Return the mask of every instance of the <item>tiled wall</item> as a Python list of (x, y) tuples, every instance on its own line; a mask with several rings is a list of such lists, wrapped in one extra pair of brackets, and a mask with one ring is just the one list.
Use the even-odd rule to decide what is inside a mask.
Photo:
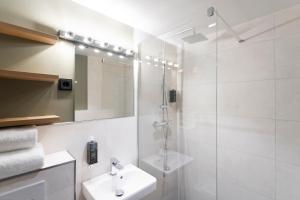
[(300, 155), (299, 113), (300, 109), (300, 78), (298, 74), (300, 67), (300, 17), (300, 5), (245, 23), (236, 27), (242, 38), (250, 38), (240, 45), (233, 40), (226, 37), (224, 33), (220, 32), (218, 43), (218, 127), (217, 131), (218, 137), (218, 158), (217, 162), (218, 170), (218, 200), (246, 200), (250, 199), (261, 200), (293, 200), (300, 199), (300, 193), (294, 186), (300, 184), (300, 167), (299, 163)]
[[(235, 26), (234, 28), (246, 42), (240, 44), (226, 31), (218, 31), (217, 52), (214, 52), (216, 43), (212, 34), (208, 41), (191, 46), (185, 46), (183, 94), (183, 121), (182, 134), (180, 142), (183, 150), (195, 159), (193, 163), (185, 169), (185, 199), (194, 200), (198, 199), (205, 200), (300, 200), (300, 194), (299, 187), (300, 183), (300, 4), (291, 8)], [(217, 26), (222, 27), (221, 21)]]
[(300, 23), (300, 5), (279, 13), (275, 17), (275, 23), (278, 26), (288, 21), (289, 23), (274, 30), (276, 34), (275, 46), (276, 86), (276, 99), (275, 103), (276, 107), (276, 180), (276, 196), (278, 200), (296, 200), (300, 199), (300, 191), (298, 187), (300, 183), (300, 103)]

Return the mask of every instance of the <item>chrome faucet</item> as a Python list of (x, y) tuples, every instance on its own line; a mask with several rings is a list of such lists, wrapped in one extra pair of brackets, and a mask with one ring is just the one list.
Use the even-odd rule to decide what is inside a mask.
[(123, 166), (121, 165), (119, 160), (115, 158), (111, 158), (110, 167), (110, 175), (113, 176), (117, 175), (117, 171), (123, 169)]

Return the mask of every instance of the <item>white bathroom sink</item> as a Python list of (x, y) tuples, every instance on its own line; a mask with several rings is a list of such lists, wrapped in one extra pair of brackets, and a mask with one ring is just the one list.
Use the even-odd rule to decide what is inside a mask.
[[(156, 190), (156, 178), (145, 172), (132, 164), (128, 164), (121, 170), (120, 170), (116, 176), (112, 176), (108, 173), (97, 177), (83, 183), (83, 194), (87, 200), (138, 200), (142, 198), (152, 192)], [(118, 197), (115, 195), (116, 187), (123, 190), (124, 192), (123, 196)]]

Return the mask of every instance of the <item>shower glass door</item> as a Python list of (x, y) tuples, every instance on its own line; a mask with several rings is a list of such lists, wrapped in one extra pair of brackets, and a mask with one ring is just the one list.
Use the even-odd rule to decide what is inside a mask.
[[(216, 200), (216, 189), (217, 153), (216, 149), (217, 93), (216, 74), (217, 42), (216, 16), (208, 16), (207, 9), (212, 4), (208, 4), (192, 19), (188, 23), (158, 37), (148, 36), (139, 46), (139, 60), (140, 64), (139, 75), (138, 118), (139, 158), (139, 167), (156, 177), (158, 181), (157, 190), (143, 200)], [(203, 19), (199, 25), (199, 18)]]
[[(146, 40), (141, 43), (139, 48), (140, 56), (140, 69), (138, 113), (139, 147), (139, 166), (146, 171), (156, 177), (158, 181), (157, 190), (144, 200), (156, 200), (166, 199), (175, 200), (179, 199), (178, 194), (178, 171), (177, 167), (178, 163), (177, 158), (178, 152), (177, 117), (178, 115), (177, 90), (180, 73), (180, 69), (177, 69), (177, 65), (182, 65), (178, 61), (178, 51), (177, 47), (155, 37), (149, 36)], [(170, 102), (170, 91), (173, 91), (172, 100), (177, 102)]]
[(185, 155), (190, 157), (193, 161), (183, 166), (179, 172), (180, 200), (217, 200), (217, 107), (217, 22), (215, 16), (208, 16), (206, 10), (201, 17), (203, 25), (196, 29), (196, 33), (202, 34), (205, 38), (191, 43), (185, 42), (182, 45), (182, 60), (183, 72), (181, 75), (181, 88), (180, 92), (181, 98), (178, 115), (178, 151)]

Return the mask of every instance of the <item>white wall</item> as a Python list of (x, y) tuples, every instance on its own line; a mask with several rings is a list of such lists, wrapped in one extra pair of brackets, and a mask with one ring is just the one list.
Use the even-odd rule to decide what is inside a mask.
[(133, 29), (128, 26), (92, 11), (75, 3), (70, 0), (42, 0), (44, 1), (36, 0), (23, 1), (15, 0), (2, 0), (0, 7), (1, 10), (0, 15), (0, 20), (18, 25), (21, 25), (26, 27), (55, 34), (58, 29), (70, 30), (76, 33), (88, 36), (114, 44), (129, 48), (133, 48)]
[[(90, 178), (101, 174), (109, 170), (109, 161), (110, 157), (114, 156), (120, 159), (123, 164), (131, 162), (135, 163), (137, 159), (137, 134), (136, 117), (130, 117), (116, 119), (98, 120), (86, 122), (72, 123), (67, 123), (38, 127), (39, 131), (39, 140), (44, 146), (46, 154), (62, 150), (68, 150), (76, 159), (76, 163), (77, 197), (82, 199), (81, 188), (81, 182)], [(129, 48), (134, 48), (133, 33), (132, 28), (98, 14), (78, 5), (69, 0), (46, 0), (42, 1), (38, 0), (21, 1), (17, 0), (2, 0), (0, 6), (0, 20), (34, 29), (54, 33), (59, 29), (71, 30), (78, 33), (87, 35)], [(85, 146), (90, 136), (94, 136), (99, 143), (99, 163), (89, 168), (86, 163), (86, 153)], [(45, 49), (44, 54), (48, 52), (47, 56), (30, 58), (26, 58), (17, 61), (19, 65), (29, 64), (31, 65), (47, 63), (58, 59)], [(75, 53), (74, 48), (69, 48), (62, 51), (69, 51), (68, 54), (61, 55), (74, 55), (74, 58), (70, 59), (70, 64), (74, 65)], [(61, 41), (57, 44), (57, 48), (61, 45)], [(59, 66), (63, 69), (64, 65)], [(60, 54), (54, 54), (59, 57)], [(63, 49), (58, 49), (58, 52)]]
[(299, 146), (295, 141), (299, 141), (299, 117), (300, 106), (299, 95), (300, 89), (299, 84), (300, 28), (300, 4), (289, 9), (272, 14), (235, 27), (237, 31), (241, 33), (242, 38), (251, 38), (244, 43), (239, 44), (221, 33), (218, 43), (218, 83), (218, 171), (218, 196), (223, 200), (247, 199), (280, 200), (295, 200), (300, 198), (300, 193), (295, 186), (299, 184), (300, 166), (297, 161), (300, 157)]
[[(127, 118), (112, 119), (83, 122), (69, 123), (45, 126), (38, 126), (39, 134), (39, 141), (43, 144), (47, 154), (63, 150), (68, 150), (76, 159), (76, 178), (77, 196), (82, 200), (81, 187), (81, 182), (109, 171), (110, 157), (117, 157), (123, 164), (132, 163), (136, 163), (137, 155), (137, 144), (136, 121), (136, 117), (129, 117)], [(89, 168), (86, 162), (86, 144), (90, 137), (91, 136), (95, 137), (98, 142), (98, 163)]]

